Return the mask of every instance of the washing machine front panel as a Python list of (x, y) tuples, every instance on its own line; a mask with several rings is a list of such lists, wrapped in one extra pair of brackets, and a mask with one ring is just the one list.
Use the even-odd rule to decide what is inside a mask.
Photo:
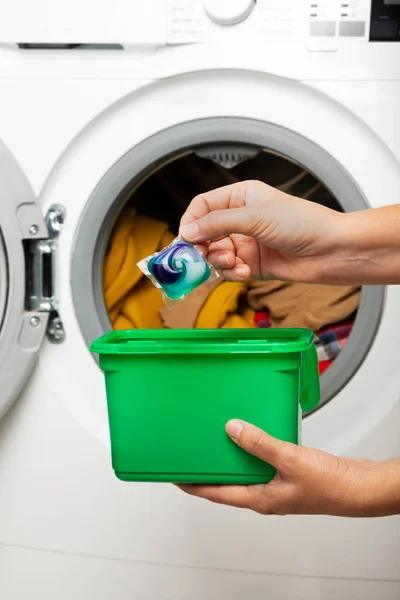
[[(47, 207), (55, 196), (66, 208), (68, 214), (60, 241), (60, 267), (64, 275), (61, 284), (61, 312), (66, 331), (66, 341), (55, 350), (47, 345), (42, 356), (43, 374), (67, 408), (89, 432), (108, 445), (108, 431), (103, 378), (87, 348), (89, 340), (84, 337), (75, 313), (87, 310), (87, 322), (96, 318), (86, 304), (82, 288), (82, 308), (78, 307), (80, 288), (69, 284), (74, 275), (72, 266), (75, 253), (86, 234), (79, 226), (97, 192), (98, 209), (91, 224), (92, 231), (85, 231), (88, 238), (103, 228), (109, 208), (99, 200), (100, 196), (114, 198), (120, 194), (123, 177), (109, 177), (111, 171), (118, 172), (120, 161), (136, 146), (165, 130), (204, 119), (240, 118), (251, 121), (258, 120), (272, 124), (278, 132), (289, 130), (302, 139), (309, 140), (340, 165), (358, 190), (367, 207), (397, 202), (400, 185), (399, 165), (394, 155), (379, 137), (342, 104), (301, 83), (249, 71), (229, 71), (199, 72), (170, 78), (147, 86), (116, 104), (93, 121), (72, 144), (49, 178), (41, 196), (42, 206)], [(392, 385), (397, 368), (394, 357), (400, 348), (392, 323), (397, 314), (398, 292), (395, 287), (386, 292), (379, 326), (374, 341), (357, 373), (334, 399), (314, 415), (306, 419), (304, 426), (304, 442), (336, 452), (345, 452), (355, 440), (365, 436), (393, 406), (399, 396)], [(82, 270), (92, 283), (95, 278), (92, 261), (88, 260)], [(388, 390), (379, 404), (374, 399), (381, 394), (383, 381)], [(69, 365), (74, 377), (66, 378), (64, 364)], [(392, 349), (391, 358), (382, 360), (389, 344)], [(378, 368), (383, 380), (379, 381), (374, 374)], [(385, 182), (385, 197), (382, 197), (382, 178)], [(376, 390), (376, 394), (365, 394), (365, 389)], [(102, 186), (106, 177), (110, 182), (109, 186)], [(97, 298), (101, 308), (103, 299)]]
[(317, 43), (335, 45), (339, 39), (352, 43), (367, 42), (370, 36), (371, 0), (347, 3), (337, 0), (314, 4), (304, 0), (235, 0), (228, 3), (223, 0), (152, 0), (138, 3), (120, 0), (111, 4), (105, 2), (100, 6), (92, 0), (87, 0), (83, 9), (78, 0), (57, 3), (57, 10), (49, 0), (41, 0), (35, 3), (35, 10), (28, 0), (16, 0), (8, 8), (0, 26), (0, 42), (14, 42), (28, 44), (57, 44), (62, 47), (85, 43), (120, 44), (124, 45), (145, 43), (150, 44), (173, 44), (202, 43), (241, 38), (244, 42), (256, 36), (265, 41), (274, 41), (278, 38), (285, 43), (295, 43), (311, 40)]
[[(98, 109), (82, 114), (82, 129), (60, 157), (61, 142), (53, 147), (55, 165), (39, 196), (43, 215), (55, 200), (66, 207), (67, 214), (60, 242), (60, 314), (66, 331), (65, 343), (55, 346), (45, 339), (36, 370), (14, 411), (10, 411), (0, 438), (0, 467), (3, 485), (0, 496), (2, 541), (5, 546), (53, 551), (55, 556), (69, 556), (81, 573), (85, 556), (105, 561), (104, 573), (123, 564), (138, 576), (128, 589), (134, 596), (136, 583), (146, 577), (145, 563), (151, 566), (148, 577), (154, 579), (155, 564), (194, 567), (199, 595), (207, 596), (208, 569), (226, 569), (228, 580), (232, 571), (280, 574), (276, 590), (267, 582), (258, 595), (272, 592), (278, 598), (294, 592), (285, 575), (294, 574), (316, 586), (314, 595), (342, 598), (347, 583), (334, 591), (320, 578), (357, 578), (358, 595), (395, 597), (398, 592), (398, 519), (348, 521), (323, 517), (270, 519), (224, 507), (217, 507), (180, 494), (171, 486), (130, 486), (114, 479), (107, 450), (108, 430), (103, 377), (88, 350), (76, 313), (77, 301), (71, 287), (73, 252), (80, 240), (79, 225), (96, 191), (110, 195), (119, 193), (118, 177), (108, 189), (102, 187), (105, 178), (134, 147), (169, 128), (196, 121), (226, 117), (261, 121), (296, 133), (324, 150), (347, 171), (367, 203), (374, 206), (397, 202), (400, 183), (395, 147), (387, 144), (387, 130), (399, 97), (389, 98), (382, 119), (378, 118), (379, 105), (356, 107), (358, 83), (362, 78), (395, 78), (395, 68), (383, 56), (395, 58), (388, 50), (373, 51), (369, 60), (346, 54), (289, 54), (280, 62), (269, 56), (235, 56), (228, 50), (218, 63), (227, 70), (210, 73), (218, 65), (212, 50), (186, 49), (182, 52), (165, 49), (164, 61), (155, 57), (148, 79), (199, 66), (199, 72), (170, 78), (131, 93), (135, 72), (130, 61), (68, 60), (68, 75), (73, 83), (59, 79), (63, 65), (49, 58), (48, 62), (25, 60), (20, 88), (29, 94), (32, 74), (42, 81), (47, 78), (47, 92), (64, 85), (59, 95), (61, 114), (69, 115), (72, 88), (82, 94), (85, 84), (84, 104), (116, 89), (112, 100), (122, 99), (96, 117)], [(400, 294), (395, 287), (386, 292), (379, 330), (361, 368), (339, 395), (304, 422), (304, 442), (335, 452), (380, 459), (399, 455), (399, 383), (397, 359), (400, 351), (397, 329)], [(23, 135), (12, 137), (17, 152), (30, 160), (23, 137), (34, 143), (40, 134), (29, 124), (33, 117), (20, 112), (27, 125)], [(312, 90), (314, 82), (329, 78), (346, 80), (337, 97), (326, 89)], [(43, 144), (58, 133), (53, 121), (42, 131)], [(221, 582), (221, 596), (249, 591), (247, 583), (233, 591)], [(68, 589), (70, 573), (59, 572), (58, 584)], [(47, 94), (34, 112), (45, 120)], [(309, 77), (307, 86), (280, 76)], [(272, 75), (249, 72), (254, 65), (261, 72), (271, 67)], [(14, 80), (17, 76), (10, 61), (8, 71)], [(149, 65), (141, 62), (141, 77)], [(89, 588), (82, 587), (81, 595), (87, 597)], [(32, 158), (31, 172), (38, 170)], [(362, 586), (360, 580), (376, 581)]]
[(0, 187), (1, 191), (0, 214), (0, 388), (0, 418), (6, 411), (18, 395), (33, 369), (46, 329), (48, 314), (32, 304), (27, 296), (28, 284), (26, 273), (26, 266), (37, 240), (48, 239), (48, 230), (28, 181), (15, 159), (4, 144), (0, 141)]
[(32, 44), (32, 48), (51, 46), (58, 49), (71, 48), (83, 44), (150, 44), (154, 45), (165, 43), (166, 31), (166, 0), (146, 0), (138, 2), (127, 0), (118, 0), (98, 3), (94, 0), (87, 0), (83, 3), (78, 0), (54, 3), (48, 0), (38, 0), (34, 5), (28, 0), (17, 0), (7, 5), (7, 10), (4, 10), (0, 24), (0, 43), (13, 43)]

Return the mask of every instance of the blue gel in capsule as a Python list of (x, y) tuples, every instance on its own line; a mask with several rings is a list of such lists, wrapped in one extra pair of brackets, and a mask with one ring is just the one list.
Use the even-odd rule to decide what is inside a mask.
[(207, 262), (200, 252), (191, 244), (183, 241), (177, 241), (176, 243), (166, 248), (155, 256), (150, 259), (148, 263), (148, 270), (161, 287), (166, 296), (174, 300), (180, 299), (208, 280), (211, 274), (211, 270)]

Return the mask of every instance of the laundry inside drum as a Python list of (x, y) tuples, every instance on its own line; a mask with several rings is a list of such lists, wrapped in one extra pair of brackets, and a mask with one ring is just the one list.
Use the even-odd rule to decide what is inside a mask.
[(238, 283), (228, 282), (220, 278), (199, 287), (172, 309), (166, 308), (160, 292), (136, 265), (138, 261), (168, 245), (177, 235), (181, 217), (191, 199), (199, 193), (243, 180), (258, 179), (290, 194), (342, 211), (341, 205), (322, 182), (298, 164), (279, 154), (257, 149), (253, 152), (231, 152), (218, 149), (197, 149), (169, 159), (131, 189), (126, 189), (123, 207), (108, 239), (103, 268), (103, 285), (105, 304), (113, 329), (204, 328), (239, 328), (306, 327), (315, 331), (320, 374), (326, 371), (345, 346), (352, 330), (361, 296), (361, 288), (349, 286), (338, 287), (274, 281)]

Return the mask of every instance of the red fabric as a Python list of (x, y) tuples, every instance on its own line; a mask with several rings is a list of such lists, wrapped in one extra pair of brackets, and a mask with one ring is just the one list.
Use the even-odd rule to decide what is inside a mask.
[[(354, 322), (353, 320), (348, 320), (340, 323), (325, 327), (321, 331), (316, 333), (315, 342), (317, 349), (319, 374), (322, 375), (330, 366), (335, 358), (346, 344)], [(268, 312), (257, 312), (254, 319), (255, 325), (260, 328), (269, 328), (271, 325)]]
[(266, 312), (257, 312), (254, 318), (254, 322), (256, 326), (262, 328), (266, 328), (270, 327), (270, 321), (269, 314)]
[(320, 361), (318, 364), (319, 373), (320, 375), (329, 368), (333, 361), (334, 360), (329, 360), (325, 361)]

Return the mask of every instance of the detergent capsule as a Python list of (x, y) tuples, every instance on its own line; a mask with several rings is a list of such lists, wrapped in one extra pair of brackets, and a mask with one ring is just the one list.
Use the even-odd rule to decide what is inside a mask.
[(210, 265), (200, 250), (194, 245), (185, 241), (178, 237), (168, 246), (159, 252), (155, 253), (139, 262), (138, 266), (146, 276), (150, 278), (155, 286), (162, 290), (164, 296), (164, 300), (167, 306), (173, 305), (174, 301), (180, 300), (202, 284), (219, 276), (218, 272)]

